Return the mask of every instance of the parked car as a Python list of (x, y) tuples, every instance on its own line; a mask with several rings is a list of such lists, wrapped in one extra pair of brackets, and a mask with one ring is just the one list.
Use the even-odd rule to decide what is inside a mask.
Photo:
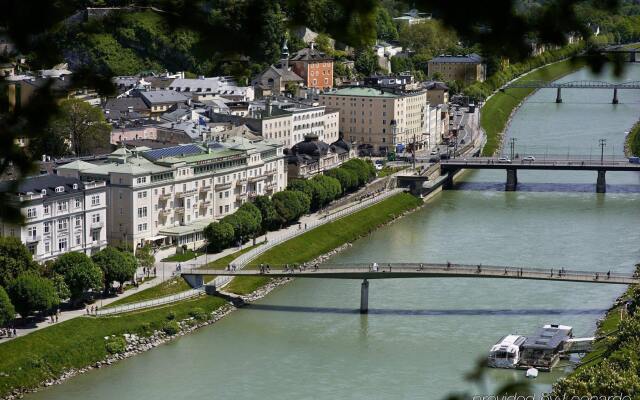
[(523, 161), (533, 162), (535, 161), (535, 157), (533, 156), (527, 156), (523, 158)]
[(435, 148), (431, 150), (430, 155), (436, 155), (438, 154), (438, 150), (439, 149)]
[(378, 163), (375, 164), (375, 169), (378, 170), (378, 171), (383, 169), (383, 165)]
[(640, 157), (632, 156), (634, 157), (629, 157), (629, 163), (638, 164), (640, 164)]
[(512, 162), (511, 159), (510, 159), (506, 157), (501, 157), (496, 161), (499, 163), (510, 163)]

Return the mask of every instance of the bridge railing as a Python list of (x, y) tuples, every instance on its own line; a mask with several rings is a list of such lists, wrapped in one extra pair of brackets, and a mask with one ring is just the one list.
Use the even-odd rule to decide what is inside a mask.
[[(588, 279), (614, 280), (619, 279), (626, 280), (640, 278), (635, 274), (626, 273), (578, 270), (573, 270), (562, 267), (535, 268), (529, 267), (505, 266), (458, 264), (451, 263), (447, 264), (419, 263), (386, 263), (382, 262), (377, 265), (377, 272), (389, 272), (389, 267), (393, 271), (401, 271), (406, 272), (407, 269), (418, 271), (440, 273), (445, 272), (452, 275), (460, 274), (464, 275), (475, 274), (521, 276), (526, 277), (558, 277), (560, 273), (563, 278), (571, 278), (583, 280)], [(328, 270), (342, 270), (346, 273), (372, 272), (372, 263), (368, 264), (319, 264), (317, 271), (312, 264), (307, 264), (304, 270), (301, 264), (296, 266), (296, 271), (303, 271), (311, 274), (316, 271), (321, 272)], [(271, 273), (285, 273), (284, 267), (289, 267), (288, 271), (292, 272), (293, 264), (269, 264)], [(203, 270), (196, 269), (184, 270), (183, 274), (202, 274)], [(229, 271), (215, 271), (225, 273)], [(270, 273), (264, 273), (266, 277)]]
[[(500, 162), (498, 157), (483, 158), (466, 158), (468, 159), (457, 158), (446, 160), (441, 160), (441, 165), (472, 165), (485, 164), (489, 165), (493, 164), (508, 165), (537, 165), (552, 166), (556, 165), (579, 166), (591, 166), (595, 165), (612, 166), (633, 166), (637, 165), (640, 170), (640, 164), (631, 164), (627, 158), (611, 157), (604, 157), (602, 161), (597, 156), (585, 157), (581, 156), (561, 157), (556, 157), (547, 155), (525, 154), (518, 158), (514, 159), (509, 162)], [(523, 158), (526, 156), (532, 156), (536, 158), (532, 161), (528, 161)]]

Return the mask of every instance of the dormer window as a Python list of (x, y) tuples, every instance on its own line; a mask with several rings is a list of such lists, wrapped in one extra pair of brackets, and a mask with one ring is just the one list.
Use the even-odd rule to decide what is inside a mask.
[(73, 189), (76, 190), (78, 189), (78, 186), (75, 182), (73, 185)]
[(41, 193), (43, 196), (46, 195), (47, 192), (46, 189), (42, 189), (41, 192)]
[(58, 186), (60, 187), (56, 187), (55, 190), (56, 193), (60, 193), (64, 192), (64, 187), (62, 186)]

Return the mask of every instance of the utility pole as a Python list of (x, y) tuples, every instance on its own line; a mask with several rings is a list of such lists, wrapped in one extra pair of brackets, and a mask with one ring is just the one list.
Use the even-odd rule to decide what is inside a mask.
[(513, 160), (515, 156), (515, 144), (517, 140), (517, 138), (513, 137), (510, 141), (510, 149), (511, 155), (510, 159)]
[(416, 136), (414, 133), (413, 138), (413, 149), (412, 147), (413, 153), (413, 168), (415, 172), (416, 164), (416, 147), (417, 145), (416, 140)]
[(604, 149), (606, 146), (606, 139), (602, 138), (600, 139), (599, 140), (599, 144), (601, 148), (601, 165), (604, 164)]

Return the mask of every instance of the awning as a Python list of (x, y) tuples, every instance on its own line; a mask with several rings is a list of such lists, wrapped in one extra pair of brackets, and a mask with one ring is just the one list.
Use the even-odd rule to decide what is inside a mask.
[(159, 235), (150, 237), (144, 239), (144, 241), (155, 241), (163, 239), (164, 239), (168, 236), (162, 235)]

